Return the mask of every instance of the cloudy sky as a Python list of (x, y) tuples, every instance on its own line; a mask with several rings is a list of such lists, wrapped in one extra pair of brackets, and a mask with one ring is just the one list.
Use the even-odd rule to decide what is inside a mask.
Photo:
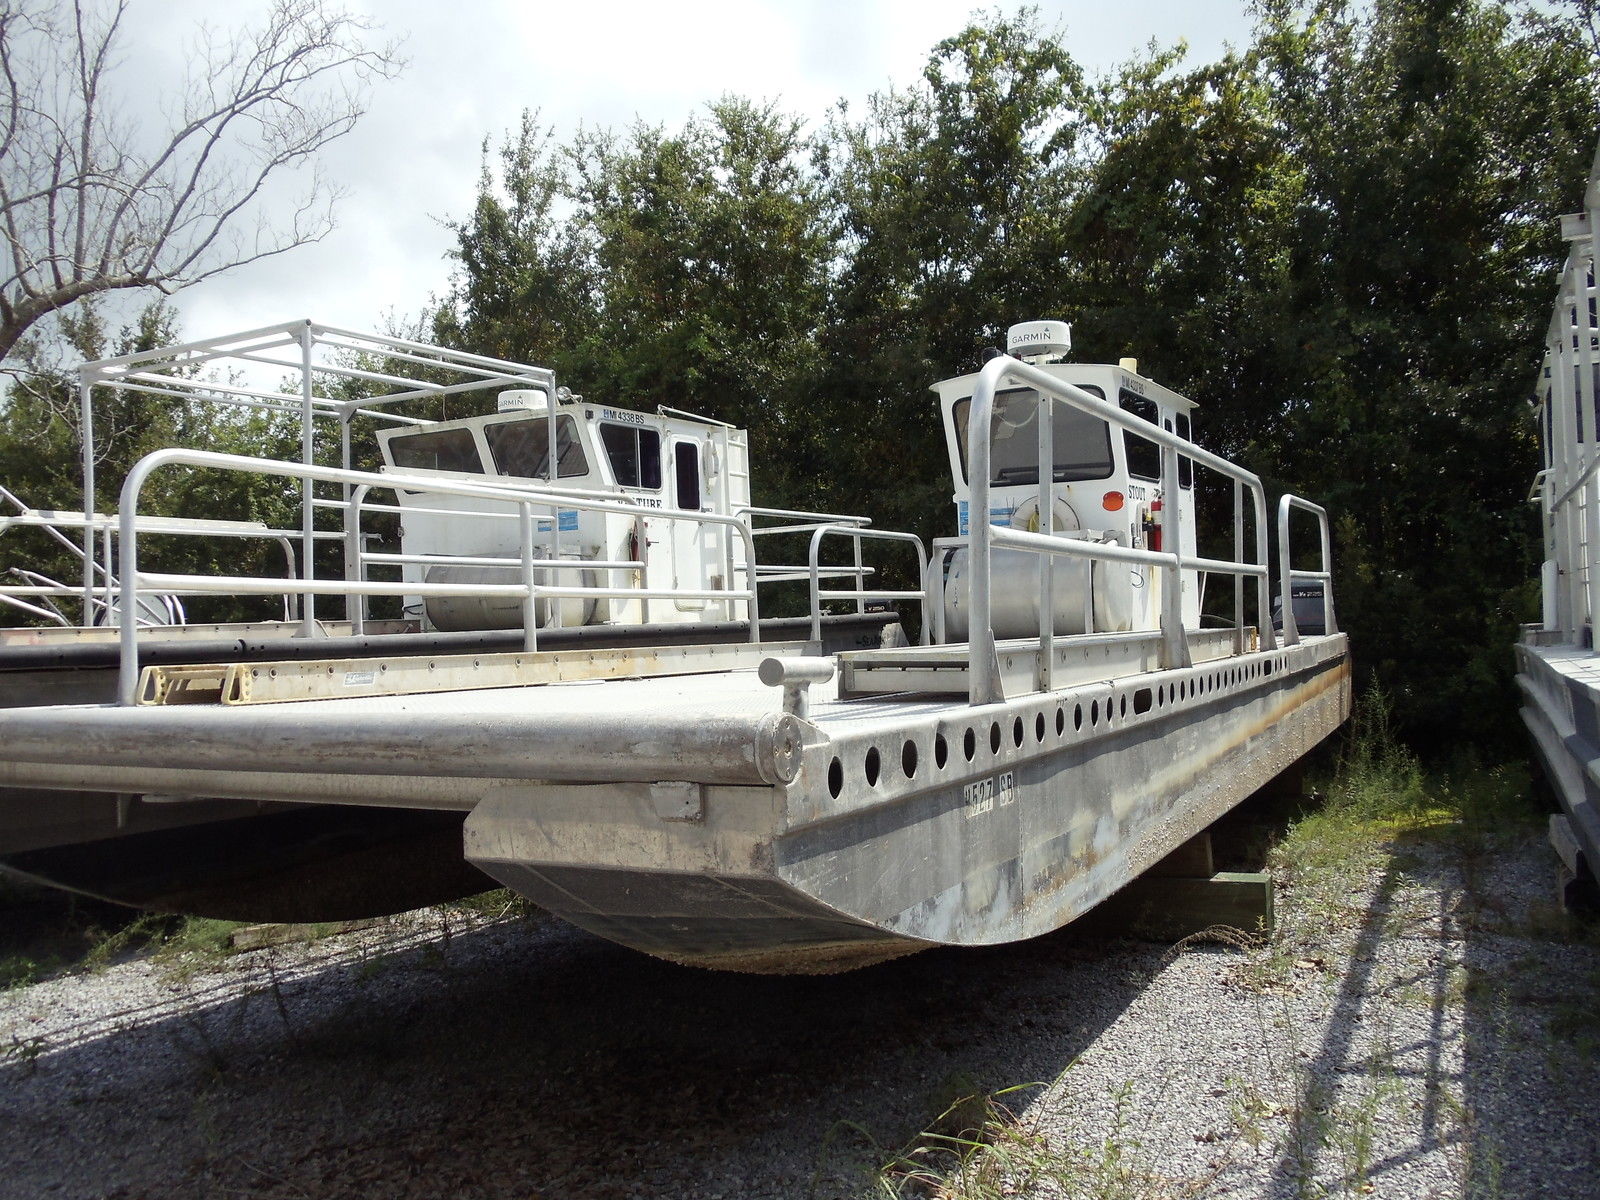
[[(350, 0), (403, 44), (409, 66), (399, 81), (377, 85), (358, 129), (328, 149), (323, 169), (346, 190), (335, 232), (322, 243), (240, 269), (179, 295), (184, 332), (196, 338), (306, 317), (352, 329), (378, 329), (389, 311), (410, 315), (448, 287), (450, 237), (440, 222), (470, 208), (485, 135), (497, 140), (517, 123), (523, 108), (537, 108), (562, 141), (580, 125), (623, 128), (637, 118), (674, 127), (707, 102), (729, 93), (770, 100), (816, 124), (841, 97), (857, 104), (875, 91), (914, 81), (931, 46), (961, 29), (974, 10), (969, 0), (685, 0), (674, 3), (554, 3), (532, 0)], [(1073, 55), (1090, 70), (1123, 61), (1150, 42), (1188, 41), (1191, 62), (1205, 62), (1249, 37), (1243, 0), (1058, 0), (1038, 5), (1046, 27), (1064, 26)], [(182, 72), (182, 49), (200, 20), (243, 22), (264, 7), (260, 0), (217, 6), (213, 0), (133, 0), (123, 80), (143, 110)]]

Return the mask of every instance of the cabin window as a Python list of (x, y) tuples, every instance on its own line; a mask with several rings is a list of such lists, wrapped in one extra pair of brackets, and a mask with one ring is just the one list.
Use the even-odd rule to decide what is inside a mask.
[(655, 430), (620, 424), (602, 423), (599, 427), (602, 441), (616, 482), (621, 486), (654, 489), (660, 489), (662, 482), (662, 471), (659, 433)]
[(1573, 367), (1573, 403), (1575, 415), (1575, 441), (1581, 443), (1585, 441), (1585, 418), (1581, 385), (1581, 369), (1576, 363)]
[[(1573, 372), (1573, 400), (1576, 417), (1576, 441), (1582, 443), (1588, 440), (1586, 436), (1586, 413), (1581, 388), (1582, 378), (1581, 367), (1574, 363)], [(1588, 416), (1592, 418), (1596, 427), (1600, 429), (1600, 362), (1596, 362), (1591, 369), (1591, 389), (1589, 400)]]
[[(483, 428), (497, 471), (504, 476), (531, 479), (549, 478), (549, 418), (544, 416), (530, 416), (488, 424)], [(556, 420), (557, 477), (585, 476), (589, 469), (573, 418), (564, 414)]]
[[(1156, 443), (1126, 429), (1123, 434), (1128, 474), (1143, 479), (1159, 482), (1161, 477), (1160, 448)], [(1122, 409), (1153, 424), (1159, 424), (1158, 410), (1154, 401), (1125, 390), (1120, 393), (1119, 402)]]
[(397, 468), (445, 471), (480, 474), (485, 473), (477, 446), (469, 429), (455, 428), (394, 436), (388, 443), (390, 457)]
[[(1027, 388), (1002, 391), (995, 396), (991, 458), (992, 486), (1038, 484), (1038, 392)], [(1105, 421), (1066, 404), (1052, 403), (1053, 481), (1060, 482), (1106, 478), (1112, 474), (1112, 457), (1109, 430)], [(968, 476), (968, 422), (971, 400), (965, 397), (952, 406), (963, 479)], [(1103, 398), (1101, 390), (1088, 385), (1081, 389)]]
[(702, 509), (699, 457), (699, 446), (692, 442), (677, 442), (674, 448), (674, 455), (677, 507), (682, 510), (698, 512)]

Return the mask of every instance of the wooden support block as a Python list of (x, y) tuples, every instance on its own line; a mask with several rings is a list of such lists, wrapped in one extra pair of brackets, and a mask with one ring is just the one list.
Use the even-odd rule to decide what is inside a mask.
[(1105, 931), (1160, 941), (1176, 941), (1214, 927), (1227, 927), (1254, 939), (1268, 937), (1276, 926), (1271, 877), (1263, 872), (1219, 872), (1206, 877), (1178, 877), (1144, 874), (1095, 910), (1096, 925)]

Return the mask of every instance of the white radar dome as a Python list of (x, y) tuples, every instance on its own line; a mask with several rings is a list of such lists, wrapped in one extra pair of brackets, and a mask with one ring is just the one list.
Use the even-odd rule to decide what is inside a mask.
[(548, 406), (547, 392), (542, 389), (519, 389), (500, 392), (498, 396), (498, 411), (502, 412), (519, 409), (545, 410)]
[(1040, 357), (1045, 358), (1062, 358), (1071, 350), (1071, 329), (1069, 323), (1058, 321), (1034, 321), (1012, 325), (1007, 332), (1007, 352), (1015, 357), (1024, 358)]

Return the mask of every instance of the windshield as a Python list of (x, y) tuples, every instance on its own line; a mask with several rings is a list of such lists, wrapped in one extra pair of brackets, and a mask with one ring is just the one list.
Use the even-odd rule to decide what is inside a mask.
[[(997, 392), (992, 425), (991, 486), (1037, 484), (1039, 394), (1035, 389), (1025, 388)], [(1060, 482), (1106, 478), (1112, 474), (1112, 449), (1106, 422), (1061, 402), (1052, 406), (1053, 481)], [(963, 481), (968, 482), (968, 436), (970, 397), (956, 402), (953, 411)], [(1103, 398), (1100, 388), (1085, 386), (1082, 390)]]
[[(494, 423), (484, 426), (484, 433), (499, 473), (504, 476), (534, 479), (548, 478), (549, 419), (545, 416), (531, 416)], [(557, 418), (558, 477), (581, 476), (589, 471), (572, 416), (564, 414)]]
[(405, 469), (418, 469), (483, 474), (483, 466), (471, 432), (465, 427), (394, 436), (388, 441), (388, 450), (395, 467)]

